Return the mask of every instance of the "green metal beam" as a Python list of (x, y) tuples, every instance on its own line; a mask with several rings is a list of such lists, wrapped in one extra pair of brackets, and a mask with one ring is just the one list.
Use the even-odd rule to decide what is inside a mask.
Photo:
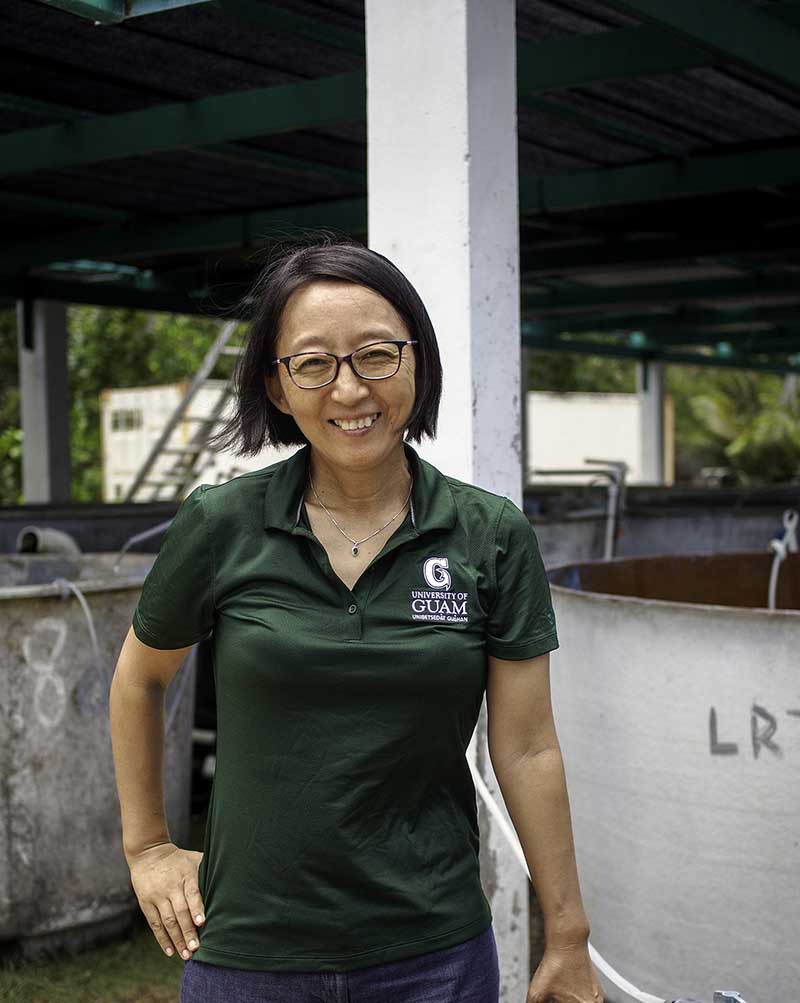
[(612, 345), (577, 340), (545, 341), (523, 334), (522, 343), (535, 350), (630, 359), (638, 361), (660, 360), (668, 364), (689, 365), (717, 368), (736, 369), (768, 372), (782, 375), (788, 373), (800, 373), (800, 364), (776, 361), (762, 362), (747, 356), (728, 358), (715, 355), (703, 355), (699, 353), (683, 353), (655, 350), (644, 353), (640, 349), (621, 345)]
[(667, 336), (676, 331), (694, 332), (709, 340), (714, 337), (720, 340), (732, 338), (732, 332), (714, 330), (726, 325), (740, 324), (755, 325), (769, 325), (776, 326), (800, 324), (800, 302), (794, 306), (763, 307), (717, 310), (689, 308), (672, 313), (641, 313), (614, 315), (600, 314), (589, 314), (569, 315), (563, 318), (555, 317), (540, 317), (535, 322), (535, 331), (542, 335), (553, 335), (565, 330), (578, 334), (588, 332), (620, 332), (643, 331), (656, 337)]
[(205, 3), (210, 0), (42, 0), (46, 5), (58, 8), (98, 24), (107, 25), (117, 24), (129, 18)]
[(222, 12), (264, 27), (275, 33), (307, 38), (327, 47), (338, 48), (365, 57), (365, 34), (341, 28), (323, 19), (308, 16), (259, 0), (41, 0), (48, 5), (59, 8), (99, 24), (118, 24), (128, 19), (176, 9), (188, 6), (209, 5)]
[[(123, 223), (130, 219), (130, 215), (126, 212), (105, 207), (40, 196), (33, 196), (23, 193), (17, 193), (3, 189), (0, 193), (0, 208), (9, 212), (41, 213), (66, 219), (79, 219), (83, 221), (91, 221), (111, 223)], [(4, 219), (4, 227), (10, 227), (10, 223)]]
[(318, 162), (265, 150), (240, 143), (227, 143), (196, 148), (200, 155), (224, 160), (228, 162), (242, 164), (254, 169), (263, 169), (273, 172), (278, 172), (298, 178), (310, 177), (333, 181), (362, 189), (366, 184), (366, 171)]
[(534, 215), (549, 212), (572, 211), (603, 206), (633, 204), (755, 188), (767, 185), (788, 185), (800, 182), (800, 145), (789, 145), (778, 148), (691, 158), (682, 162), (662, 161), (633, 166), (540, 177), (522, 174), (519, 181), (520, 210), (522, 215)]
[(667, 39), (659, 28), (641, 27), (587, 34), (571, 35), (543, 42), (519, 40), (517, 47), (517, 77), (519, 94), (535, 95), (551, 91), (586, 86), (611, 80), (683, 72), (724, 61), (713, 56), (706, 47), (681, 40)]
[(523, 289), (522, 304), (525, 313), (542, 317), (575, 313), (597, 309), (623, 309), (639, 305), (672, 305), (707, 300), (730, 299), (747, 299), (766, 295), (796, 299), (800, 310), (800, 282), (796, 275), (789, 273), (740, 278), (734, 278), (612, 287), (592, 287), (536, 293)]
[[(40, 298), (67, 302), (209, 316), (226, 311), (240, 303), (250, 284), (222, 283), (214, 289), (172, 289), (155, 279), (151, 288), (138, 288), (123, 282), (82, 282), (45, 278), (26, 278), (3, 276), (0, 280), (0, 308), (11, 308), (16, 299)], [(660, 359), (669, 363), (748, 369), (780, 373), (800, 371), (800, 367), (788, 362), (764, 359), (767, 354), (779, 355), (782, 359), (800, 353), (800, 330), (794, 336), (760, 342), (732, 349), (726, 356), (670, 351), (652, 342), (645, 349), (627, 344), (554, 337), (540, 333), (538, 321), (525, 320), (523, 324), (523, 343), (535, 349), (633, 359)]]
[[(722, 66), (731, 62), (732, 57), (696, 39), (665, 33), (661, 25), (647, 25), (588, 34), (575, 34), (541, 42), (519, 39), (517, 46), (517, 74), (519, 94), (532, 96), (552, 91), (588, 86), (607, 81), (677, 73), (710, 66)], [(769, 5), (769, 17), (791, 27), (800, 27), (800, 7), (792, 0), (785, 0)], [(706, 7), (705, 0), (695, 6), (705, 14)], [(727, 11), (728, 0), (722, 0)], [(672, 0), (662, 6), (672, 6)]]
[[(524, 175), (520, 178), (520, 206), (522, 214), (552, 213), (628, 201), (643, 202), (697, 193), (701, 179), (709, 192), (727, 187), (756, 187), (767, 178), (800, 180), (800, 147), (755, 152), (688, 161), (683, 171), (677, 165), (662, 164), (549, 177), (535, 181)], [(247, 245), (255, 233), (268, 228), (270, 218), (292, 218), (293, 208), (244, 215), (239, 213), (194, 218), (175, 224), (151, 224), (95, 231), (85, 230), (55, 237), (51, 244), (42, 239), (16, 244), (0, 255), (0, 271), (10, 271), (69, 257), (122, 258), (194, 249), (202, 250)], [(346, 206), (344, 229), (365, 232), (366, 200), (362, 198), (318, 204), (323, 217), (342, 218), (341, 206)], [(308, 214), (303, 210), (302, 225), (311, 225)], [(555, 251), (550, 259), (554, 271), (558, 261)], [(603, 263), (600, 252), (596, 262)]]
[(800, 33), (784, 21), (780, 21), (771, 16), (768, 8), (757, 6), (751, 1), (744, 3), (739, 0), (668, 0), (606, 0), (610, 6), (664, 29), (694, 44), (699, 44), (716, 54), (720, 60), (736, 63), (794, 88), (800, 88)]
[(365, 58), (365, 32), (357, 32), (344, 29), (321, 18), (308, 16), (257, 0), (217, 0), (214, 6), (228, 14), (263, 27), (274, 33), (284, 34), (296, 38), (305, 38), (324, 46), (337, 48)]
[(30, 115), (65, 121), (76, 118), (91, 117), (92, 113), (70, 106), (41, 101), (27, 96), (4, 91), (0, 93), (0, 107), (9, 109)]
[(145, 110), (76, 120), (68, 123), (15, 132), (0, 136), (0, 177), (43, 169), (52, 170), (89, 163), (252, 137), (270, 135), (312, 128), (337, 122), (365, 119), (365, 75), (361, 71), (300, 82), (204, 98), (193, 102), (172, 103)]
[[(16, 132), (0, 137), (0, 176), (42, 169), (52, 169), (191, 146), (198, 146), (307, 128), (335, 121), (365, 119), (365, 75), (361, 72), (205, 98), (195, 102), (175, 103), (120, 115), (81, 117), (72, 123)], [(592, 202), (595, 192), (607, 205), (643, 200), (642, 190), (664, 189), (663, 198), (717, 189), (720, 174), (715, 158), (697, 158), (684, 165), (671, 161), (629, 168), (526, 181), (527, 212), (543, 203), (545, 209), (574, 208)], [(639, 35), (649, 28), (568, 37), (545, 43), (519, 42), (519, 93), (523, 100), (548, 89), (576, 85), (565, 70), (578, 67), (588, 75), (584, 83), (605, 79), (607, 70), (579, 54), (596, 51), (634, 76), (639, 71), (623, 58), (628, 44), (637, 52), (647, 50), (646, 40), (630, 38), (627, 43), (618, 36)], [(738, 174), (744, 174), (747, 187), (753, 174), (757, 186), (785, 184), (785, 163), (779, 156), (763, 163), (764, 152), (740, 155), (741, 161), (727, 163), (725, 186), (734, 188), (743, 186)], [(590, 116), (595, 128), (629, 142), (670, 152), (667, 146), (636, 133), (620, 123)], [(586, 115), (565, 106), (538, 106), (542, 110), (586, 123)], [(574, 58), (565, 58), (564, 46), (575, 47)], [(560, 69), (561, 77), (556, 79), (547, 67)], [(64, 117), (74, 117), (78, 112), (65, 110)], [(655, 29), (653, 43), (664, 37)], [(629, 178), (618, 172), (633, 171)]]
[[(664, 36), (659, 27), (643, 27), (569, 36), (542, 43), (519, 39), (517, 57), (520, 92), (531, 95), (610, 80), (679, 72), (728, 61), (728, 54), (721, 56), (712, 48), (693, 39)], [(303, 38), (364, 56), (365, 33), (348, 30), (259, 0), (213, 0), (213, 6), (246, 21), (264, 26), (271, 31)], [(44, 0), (44, 2), (100, 23), (118, 23), (124, 19), (189, 5), (204, 4), (209, 0), (126, 0), (75, 0)], [(790, 1), (771, 4), (769, 15), (795, 25), (800, 24), (800, 14)]]
[(753, 352), (780, 351), (785, 350), (800, 351), (800, 324), (792, 327), (758, 330), (749, 329), (732, 332), (701, 332), (679, 331), (654, 336), (649, 329), (645, 333), (660, 345), (701, 345), (712, 346), (722, 343), (727, 343), (735, 347), (738, 351)]
[(58, 8), (67, 12), (100, 24), (115, 24), (123, 20), (125, 16), (125, 0), (42, 0), (46, 5)]
[[(38, 169), (54, 169), (84, 163), (220, 141), (222, 137), (268, 134), (312, 127), (334, 119), (359, 118), (360, 73), (334, 78), (335, 86), (323, 80), (221, 96), (120, 115), (99, 117), (0, 136), (0, 176)], [(752, 152), (692, 158), (682, 162), (671, 160), (627, 167), (540, 177), (524, 173), (520, 178), (520, 208), (523, 216), (595, 207), (636, 203), (800, 182), (800, 147), (789, 146)], [(296, 112), (280, 104), (283, 99), (296, 102)], [(246, 148), (237, 148), (236, 155), (253, 156)], [(212, 146), (211, 153), (227, 153)]]
[[(729, 345), (737, 354), (752, 354), (796, 352), (800, 353), (800, 325), (779, 329), (754, 330), (750, 329), (734, 332), (714, 333), (706, 331), (693, 331), (676, 327), (669, 331), (659, 332), (649, 326), (634, 332), (620, 332), (622, 337), (629, 340), (616, 342), (643, 350), (644, 346), (633, 342), (644, 339), (645, 345), (655, 350), (660, 350), (677, 346), (715, 347), (721, 344)], [(569, 335), (569, 340), (577, 334), (596, 335), (599, 329), (571, 324), (565, 330), (545, 327), (539, 322), (526, 322), (526, 333), (545, 344), (560, 340), (562, 335)], [(593, 340), (592, 344), (610, 344), (615, 342)]]
[[(249, 289), (249, 284), (223, 283), (212, 289), (170, 289), (155, 281), (152, 288), (139, 288), (118, 282), (82, 282), (67, 280), (0, 276), (0, 308), (11, 308), (16, 299), (39, 298), (64, 302), (208, 316), (223, 312), (238, 304)], [(789, 363), (763, 361), (760, 357), (769, 354), (788, 356), (800, 352), (800, 329), (793, 336), (755, 343), (751, 346), (741, 346), (726, 357), (671, 351), (654, 344), (646, 350), (621, 343), (617, 344), (549, 336), (538, 333), (538, 322), (524, 321), (522, 342), (535, 349), (634, 359), (661, 359), (670, 363), (750, 369), (781, 373), (800, 370)]]
[[(77, 119), (73, 123), (11, 133), (0, 137), (0, 176), (40, 169), (54, 169), (98, 161), (145, 154), (187, 146), (195, 146), (313, 127), (334, 121), (365, 120), (365, 74), (360, 72), (212, 97), (193, 102), (173, 103), (141, 111)], [(623, 57), (627, 44), (642, 52), (644, 39), (630, 38), (628, 44), (615, 37), (626, 35), (625, 30), (584, 36), (574, 36), (546, 43), (519, 42), (519, 92), (523, 98), (556, 87), (574, 86), (575, 82), (564, 70), (577, 66), (587, 73), (584, 83), (606, 78), (606, 70), (577, 54), (594, 50), (613, 58), (613, 65), (630, 67)], [(653, 165), (657, 184), (674, 185), (675, 164)], [(599, 127), (641, 144), (644, 139), (610, 120)], [(575, 59), (564, 59), (563, 46), (575, 46)], [(560, 68), (560, 79), (548, 74), (548, 66)], [(553, 108), (553, 113), (577, 115), (578, 111)], [(700, 186), (703, 182), (702, 162), (695, 169)], [(639, 35), (643, 29), (630, 29), (626, 34)], [(766, 180), (764, 184), (781, 184), (780, 180)], [(626, 71), (636, 76), (636, 67)], [(287, 15), (294, 24), (296, 15)]]
[(126, 0), (126, 19), (167, 11), (189, 6), (205, 5), (211, 0)]
[[(696, 194), (702, 183), (708, 192), (736, 187), (755, 188), (768, 177), (780, 182), (800, 181), (800, 148), (791, 147), (748, 154), (735, 154), (687, 162), (683, 170), (675, 164), (662, 164), (579, 173), (533, 180), (524, 175), (520, 179), (520, 207), (523, 215), (564, 211), (629, 201), (644, 202)], [(22, 268), (66, 257), (140, 256), (189, 249), (182, 234), (191, 235), (200, 249), (239, 245), (260, 228), (259, 214), (233, 214), (190, 219), (183, 223), (134, 226), (94, 232), (90, 230), (54, 237), (52, 252), (45, 240), (19, 243), (1, 255), (5, 270), (12, 259)], [(590, 248), (547, 252), (533, 271), (554, 272), (575, 269), (591, 270), (614, 262), (601, 249)], [(711, 246), (700, 247), (680, 241), (662, 243), (662, 260), (694, 248), (700, 254), (715, 250), (717, 238), (711, 238)], [(353, 211), (346, 228), (362, 228), (366, 212), (364, 199), (350, 200)], [(795, 244), (795, 234), (775, 234), (776, 249)], [(642, 244), (641, 254), (634, 254), (634, 260), (647, 260), (646, 244)], [(747, 253), (748, 241), (739, 249), (734, 241), (727, 249)], [(633, 252), (625, 248), (616, 252), (627, 260)], [(335, 202), (330, 210), (338, 215)]]
[(745, 257), (749, 255), (772, 255), (789, 251), (800, 252), (800, 229), (792, 227), (765, 228), (755, 232), (742, 228), (738, 234), (725, 233), (689, 234), (673, 238), (645, 239), (629, 239), (623, 237), (588, 243), (571, 247), (548, 247), (540, 240), (524, 240), (520, 248), (521, 269), (524, 276), (531, 279), (535, 276), (565, 273), (576, 275), (586, 272), (596, 272), (607, 267), (642, 267), (646, 265), (694, 263), (702, 259), (716, 259), (726, 255)]
[[(350, 169), (263, 150), (244, 143), (227, 142), (197, 148), (201, 154), (226, 160), (290, 173), (334, 180), (346, 184), (363, 185), (366, 181), (366, 171)], [(0, 92), (0, 106), (53, 120), (68, 121), (81, 118), (93, 118), (92, 114), (77, 108), (34, 100), (7, 92)]]
[(223, 285), (217, 290), (173, 290), (161, 288), (143, 289), (116, 282), (91, 282), (0, 276), (0, 300), (11, 302), (21, 299), (46, 299), (69, 303), (124, 308), (173, 313), (210, 315), (219, 314), (235, 305), (246, 291), (246, 287), (231, 287)]
[(546, 115), (554, 120), (570, 122), (598, 134), (607, 136), (627, 145), (662, 156), (678, 157), (683, 156), (682, 152), (666, 142), (640, 132), (604, 113), (599, 114), (591, 110), (584, 110), (550, 99), (535, 98), (524, 94), (518, 94), (518, 105)]
[(17, 243), (0, 252), (0, 273), (10, 273), (60, 260), (87, 258), (98, 260), (123, 260), (177, 253), (252, 247), (261, 244), (270, 233), (286, 234), (287, 228), (309, 229), (330, 228), (349, 234), (367, 234), (367, 213), (366, 198), (355, 198), (312, 203), (300, 206), (290, 206), (246, 214), (235, 213), (187, 218), (175, 223), (154, 223), (78, 231), (58, 235), (48, 242), (41, 239)]

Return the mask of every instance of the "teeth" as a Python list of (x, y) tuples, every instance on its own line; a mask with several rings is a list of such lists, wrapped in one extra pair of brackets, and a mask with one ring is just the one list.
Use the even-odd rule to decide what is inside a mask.
[(360, 419), (356, 421), (342, 421), (334, 420), (334, 423), (339, 427), (346, 430), (352, 430), (367, 427), (377, 420), (378, 412), (373, 415), (365, 419)]

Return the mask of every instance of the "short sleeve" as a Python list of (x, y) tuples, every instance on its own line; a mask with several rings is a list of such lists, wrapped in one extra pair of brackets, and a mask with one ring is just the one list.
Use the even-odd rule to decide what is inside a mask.
[(549, 584), (533, 527), (525, 514), (509, 498), (504, 499), (497, 526), (494, 548), (495, 592), (486, 627), (486, 650), (489, 655), (502, 659), (517, 660), (532, 658), (548, 652), (559, 646)]
[(147, 575), (132, 620), (134, 632), (140, 641), (154, 648), (173, 649), (188, 646), (208, 636), (213, 627), (214, 611), (213, 576), (214, 566), (210, 535), (203, 496), (209, 485), (203, 484), (195, 488), (183, 501), (167, 530), (156, 558)]

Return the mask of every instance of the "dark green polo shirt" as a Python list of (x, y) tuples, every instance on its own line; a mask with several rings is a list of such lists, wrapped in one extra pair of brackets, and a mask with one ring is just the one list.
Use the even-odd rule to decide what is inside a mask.
[(465, 753), (475, 727), (485, 689), (488, 654), (507, 659), (528, 659), (559, 647), (549, 590), (534, 531), (526, 516), (509, 499), (443, 474), (404, 442), (414, 479), (411, 510), (351, 590), (337, 577), (306, 519), (302, 502), (310, 446), (301, 447), (289, 458), (218, 485), (200, 485), (183, 501), (144, 584), (132, 624), (138, 639), (155, 648), (177, 648), (212, 635), (218, 723), (216, 767), (199, 878), (207, 916), (194, 959), (218, 965), (261, 970), (347, 971), (454, 946), (484, 931), (493, 919), (481, 885), (476, 794)]

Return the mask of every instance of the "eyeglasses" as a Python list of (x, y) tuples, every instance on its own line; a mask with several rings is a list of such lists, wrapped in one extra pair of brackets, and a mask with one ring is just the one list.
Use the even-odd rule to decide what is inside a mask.
[(339, 356), (332, 353), (304, 352), (273, 359), (272, 365), (283, 363), (295, 385), (302, 389), (318, 389), (334, 381), (337, 377), (341, 363), (347, 361), (356, 375), (365, 379), (376, 380), (389, 378), (398, 372), (401, 362), (403, 347), (417, 343), (416, 339), (371, 343), (347, 355)]

